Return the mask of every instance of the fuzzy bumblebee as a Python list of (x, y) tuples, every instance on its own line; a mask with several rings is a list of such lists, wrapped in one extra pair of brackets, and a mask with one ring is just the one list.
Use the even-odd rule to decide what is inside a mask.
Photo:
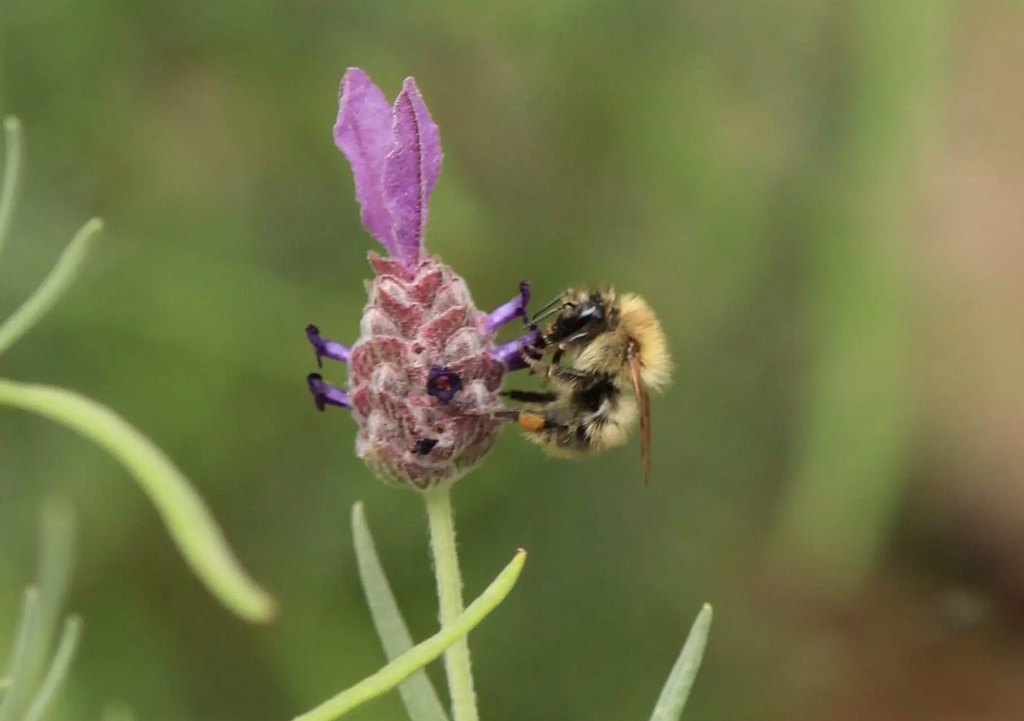
[[(574, 457), (623, 444), (639, 417), (645, 484), (650, 476), (650, 390), (658, 391), (670, 381), (673, 364), (659, 320), (646, 301), (637, 295), (573, 287), (535, 315), (534, 323), (554, 315), (553, 321), (537, 339), (523, 347), (523, 359), (532, 370), (550, 380), (553, 391), (506, 391), (501, 394), (528, 407), (500, 412), (499, 419), (518, 423), (529, 438), (554, 455)], [(565, 354), (571, 357), (571, 366), (558, 365)], [(552, 363), (540, 360), (551, 353)]]

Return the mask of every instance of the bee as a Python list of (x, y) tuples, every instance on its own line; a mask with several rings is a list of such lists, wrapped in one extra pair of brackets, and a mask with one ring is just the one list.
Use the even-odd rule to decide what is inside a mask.
[[(649, 390), (659, 390), (669, 382), (673, 365), (659, 320), (646, 301), (634, 294), (574, 288), (563, 293), (534, 316), (533, 324), (553, 315), (553, 321), (531, 344), (522, 347), (523, 360), (534, 372), (550, 380), (551, 391), (503, 391), (503, 396), (531, 407), (497, 412), (498, 419), (518, 424), (530, 439), (554, 455), (575, 457), (623, 444), (633, 424), (639, 419), (645, 485), (650, 475), (650, 421)], [(569, 366), (558, 365), (566, 353), (573, 358)], [(541, 360), (550, 353), (552, 363)]]

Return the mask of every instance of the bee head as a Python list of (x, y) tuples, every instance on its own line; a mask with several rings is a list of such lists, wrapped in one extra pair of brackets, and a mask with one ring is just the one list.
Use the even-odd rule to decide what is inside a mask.
[(609, 293), (594, 292), (580, 290), (567, 293), (544, 309), (535, 317), (535, 321), (547, 315), (557, 314), (542, 336), (543, 346), (560, 345), (564, 347), (586, 343), (607, 330), (614, 324), (616, 314)]

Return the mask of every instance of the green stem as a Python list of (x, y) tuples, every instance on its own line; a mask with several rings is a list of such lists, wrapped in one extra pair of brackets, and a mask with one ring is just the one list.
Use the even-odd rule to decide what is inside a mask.
[[(462, 583), (457, 554), (452, 506), (449, 485), (441, 485), (423, 495), (426, 503), (440, 608), (440, 621), (442, 629), (449, 627), (463, 612)], [(472, 676), (468, 639), (463, 636), (445, 651), (444, 660), (451, 698), (453, 721), (479, 721)]]

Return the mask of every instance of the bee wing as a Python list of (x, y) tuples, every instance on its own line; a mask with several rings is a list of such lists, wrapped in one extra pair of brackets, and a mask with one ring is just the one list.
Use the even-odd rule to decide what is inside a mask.
[(644, 482), (646, 487), (650, 474), (650, 415), (649, 396), (641, 374), (641, 364), (639, 356), (639, 349), (634, 340), (628, 345), (626, 357), (636, 398), (640, 425), (641, 451), (644, 468)]

